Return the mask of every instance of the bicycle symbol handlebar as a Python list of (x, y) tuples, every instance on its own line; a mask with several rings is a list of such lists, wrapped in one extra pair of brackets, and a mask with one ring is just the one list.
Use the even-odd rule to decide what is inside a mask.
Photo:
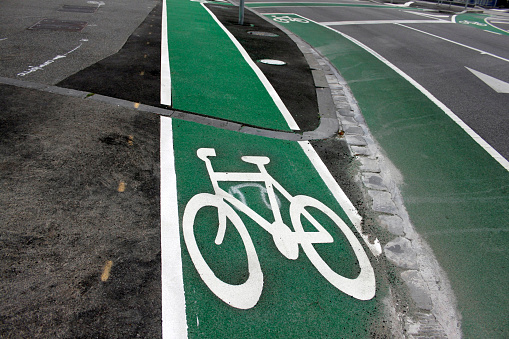
[[(369, 300), (375, 296), (375, 278), (373, 269), (367, 255), (359, 241), (352, 231), (334, 211), (318, 200), (304, 195), (293, 196), (267, 172), (266, 166), (271, 160), (265, 156), (242, 156), (242, 161), (256, 165), (259, 171), (254, 173), (236, 172), (215, 172), (209, 158), (217, 156), (214, 148), (199, 148), (196, 155), (204, 162), (215, 193), (198, 193), (190, 199), (185, 208), (182, 225), (185, 244), (195, 267), (203, 281), (214, 294), (230, 306), (241, 309), (249, 309), (257, 304), (263, 289), (263, 274), (253, 242), (244, 223), (236, 210), (246, 215), (271, 235), (279, 252), (287, 258), (293, 260), (298, 259), (300, 246), (318, 272), (336, 288), (359, 300)], [(204, 258), (198, 246), (195, 235), (195, 222), (198, 212), (205, 207), (214, 207), (217, 211), (218, 223), (215, 245), (223, 244), (228, 219), (234, 226), (241, 238), (247, 257), (249, 275), (246, 281), (239, 285), (230, 284), (217, 277)], [(312, 208), (322, 213), (338, 227), (348, 241), (356, 257), (360, 267), (360, 274), (354, 279), (347, 278), (333, 271), (320, 256), (312, 244), (332, 243), (334, 240), (330, 233), (324, 228), (306, 208)], [(218, 186), (220, 182), (262, 182), (265, 186), (274, 219), (272, 223), (261, 216), (243, 202)], [(284, 223), (275, 190), (282, 194), (290, 203), (289, 212), (293, 230)], [(302, 222), (302, 218), (307, 219), (316, 231), (312, 232), (305, 231)]]

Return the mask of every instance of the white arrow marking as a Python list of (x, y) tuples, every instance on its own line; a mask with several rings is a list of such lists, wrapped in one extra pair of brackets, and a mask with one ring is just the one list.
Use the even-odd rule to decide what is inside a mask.
[(102, 1), (87, 1), (88, 4), (93, 4), (97, 5), (98, 8), (105, 5), (106, 4)]
[(467, 67), (466, 68), (481, 80), (489, 86), (498, 93), (509, 93), (509, 83), (498, 79)]

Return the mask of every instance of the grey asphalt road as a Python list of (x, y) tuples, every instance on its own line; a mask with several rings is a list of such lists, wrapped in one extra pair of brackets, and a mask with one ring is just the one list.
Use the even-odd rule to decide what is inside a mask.
[[(333, 29), (340, 31), (356, 39), (369, 47), (414, 79), (443, 103), (505, 158), (509, 159), (509, 94), (498, 93), (470, 72), (467, 67), (509, 83), (509, 50), (507, 42), (508, 36), (496, 35), (476, 28), (438, 22), (439, 21), (450, 21), (452, 16), (436, 11), (419, 12), (414, 14), (406, 8), (395, 9), (348, 7), (281, 7), (280, 11), (297, 13), (318, 22), (327, 22), (364, 21), (366, 24), (328, 25)], [(437, 23), (369, 24), (374, 20), (436, 20)], [(278, 8), (256, 8), (261, 13), (278, 12)]]
[[(126, 107), (69, 96), (9, 85), (0, 84), (0, 205), (2, 209), (0, 216), (0, 338), (96, 338), (161, 337), (161, 319), (159, 169), (159, 116)], [(0, 76), (40, 86), (56, 83), (117, 52), (160, 1), (125, 1), (111, 0), (103, 4), (93, 13), (58, 11), (65, 5), (98, 7), (85, 1), (64, 2), (60, 1), (31, 2), (1, 1), (0, 6)], [(26, 29), (44, 19), (87, 22), (81, 31), (30, 30)], [(149, 39), (146, 22), (138, 32), (143, 38), (134, 41), (144, 46)], [(108, 82), (110, 77), (95, 77), (95, 82)], [(137, 54), (132, 51), (126, 59), (134, 61)], [(156, 37), (158, 51), (161, 37)]]
[[(498, 93), (474, 76), (466, 67), (470, 68), (505, 81), (509, 81), (509, 50), (507, 46), (507, 36), (494, 35), (481, 30), (454, 25), (441, 26), (432, 24), (409, 24), (403, 26), (389, 25), (385, 27), (365, 27), (361, 30), (350, 27), (340, 27), (343, 32), (355, 37), (378, 52), (427, 89), (457, 115), (486, 141), (507, 159), (509, 155), (509, 140), (507, 134), (509, 127), (509, 95)], [(464, 46), (469, 46), (503, 58), (504, 60), (470, 49)], [(374, 38), (376, 30), (383, 33), (384, 38)], [(443, 37), (451, 41), (442, 40), (424, 33), (429, 33)], [(462, 45), (449, 42), (454, 41)]]
[[(22, 2), (11, 0), (0, 1), (0, 76), (48, 84), (55, 84), (82, 69), (118, 51), (158, 2), (154, 0), (144, 0), (140, 1), (132, 0), (122, 1), (118, 0), (104, 1), (67, 1), (55, 0)], [(67, 21), (67, 27), (75, 22), (82, 23), (83, 29), (76, 31), (37, 29), (28, 29), (44, 19)], [(65, 5), (93, 8), (97, 7), (96, 11), (92, 13), (62, 11)], [(43, 68), (29, 72), (35, 67)]]

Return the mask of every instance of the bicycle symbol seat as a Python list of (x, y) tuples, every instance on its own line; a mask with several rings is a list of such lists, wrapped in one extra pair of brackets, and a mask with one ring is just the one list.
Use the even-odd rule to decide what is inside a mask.
[[(251, 173), (239, 172), (214, 172), (210, 158), (217, 156), (214, 148), (199, 148), (196, 155), (204, 162), (215, 193), (198, 193), (190, 199), (185, 208), (182, 222), (184, 240), (192, 261), (202, 280), (214, 294), (230, 306), (241, 309), (249, 309), (257, 304), (263, 289), (263, 274), (255, 247), (247, 229), (237, 211), (242, 212), (270, 234), (279, 252), (288, 259), (294, 260), (299, 257), (299, 244), (313, 265), (323, 277), (339, 290), (359, 300), (369, 300), (375, 296), (375, 275), (367, 255), (359, 241), (352, 231), (334, 211), (318, 200), (304, 195), (292, 195), (269, 174), (265, 166), (271, 162), (267, 156), (243, 156), (240, 160), (258, 166), (258, 172)], [(228, 219), (239, 234), (247, 255), (249, 277), (240, 285), (230, 284), (219, 279), (207, 263), (199, 249), (195, 235), (195, 220), (198, 213), (204, 207), (212, 207), (217, 210), (218, 224), (215, 245), (223, 244)], [(353, 279), (347, 278), (333, 271), (314, 248), (313, 244), (331, 243), (335, 240), (329, 233), (305, 208), (314, 208), (327, 216), (341, 231), (349, 243), (357, 259), (360, 269), (359, 275)], [(270, 222), (233, 195), (220, 187), (218, 182), (261, 182), (265, 187), (274, 221)], [(283, 221), (276, 193), (277, 191), (290, 202), (289, 213), (293, 230)], [(317, 230), (313, 232), (305, 231), (302, 222), (303, 217)]]

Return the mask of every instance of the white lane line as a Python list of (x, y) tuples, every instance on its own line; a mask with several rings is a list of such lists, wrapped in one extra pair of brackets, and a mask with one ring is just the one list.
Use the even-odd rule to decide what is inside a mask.
[(489, 52), (485, 51), (454, 41), (434, 34), (401, 24), (396, 24), (396, 25), (409, 29), (428, 35), (437, 38), (457, 45), (480, 53), (481, 54), (490, 56), (509, 63), (509, 59), (507, 59)]
[[(424, 13), (416, 11), (402, 11), (405, 13), (412, 14), (420, 16), (422, 16), (430, 18), (435, 18), (441, 20), (443, 19), (441, 18), (448, 18), (451, 16), (449, 15), (441, 15)], [(448, 19), (447, 21), (449, 21)]]
[[(495, 23), (502, 24), (509, 24), (509, 21), (500, 22), (492, 21), (488, 20), (491, 19), (488, 17), (484, 19), (484, 22), (490, 26), (496, 29), (504, 32), (509, 33), (509, 31), (507, 30), (505, 30), (494, 25)], [(489, 32), (491, 32), (492, 31), (486, 30)], [(494, 31), (493, 33), (495, 33)]]
[(168, 45), (167, 26), (167, 11), (166, 2), (167, 1), (163, 0), (162, 16), (161, 49), (161, 73), (160, 96), (160, 100), (161, 104), (171, 106), (172, 102), (171, 89), (171, 77), (169, 61)]
[(320, 22), (320, 24), (328, 26), (332, 26), (355, 25), (362, 25), (383, 24), (417, 24), (421, 23), (428, 24), (451, 24), (451, 21), (437, 20), (368, 20), (364, 21), (360, 20), (361, 21), (342, 21), (324, 22)]
[(367, 235), (362, 232), (362, 218), (354, 206), (336, 181), (311, 144), (307, 141), (298, 141), (299, 144), (313, 165), (316, 170), (339, 204), (353, 224), (357, 231), (361, 236), (368, 247), (374, 256), (378, 256), (382, 253), (382, 249), (379, 240), (375, 238), (374, 243), (370, 243)]
[(187, 326), (185, 306), (184, 284), (182, 267), (178, 210), (177, 188), (173, 142), (172, 119), (167, 117), (160, 117), (160, 147), (161, 185), (160, 189), (161, 195), (161, 258), (162, 262), (161, 267), (162, 271), (161, 275), (162, 285), (162, 335), (164, 339), (187, 338)]
[(206, 10), (232, 41), (246, 61), (256, 74), (262, 83), (276, 105), (282, 114), (288, 125), (290, 129), (295, 130), (300, 130), (296, 122), (271, 84), (263, 73), (250, 57), (246, 51), (238, 41), (226, 28), (208, 8), (203, 4), (200, 5)]
[(502, 35), (504, 34), (500, 33), (488, 30), (483, 30), (486, 32), (498, 35)]
[[(509, 161), (507, 160), (465, 123), (444, 104), (434, 96), (420, 84), (393, 64), (375, 51), (354, 38), (341, 32), (327, 26), (322, 26), (336, 32), (365, 50), (381, 61), (409, 82), (420, 91), (440, 108), (471, 137), (500, 164), (507, 170), (509, 171)], [(407, 27), (402, 25), (400, 26)]]

